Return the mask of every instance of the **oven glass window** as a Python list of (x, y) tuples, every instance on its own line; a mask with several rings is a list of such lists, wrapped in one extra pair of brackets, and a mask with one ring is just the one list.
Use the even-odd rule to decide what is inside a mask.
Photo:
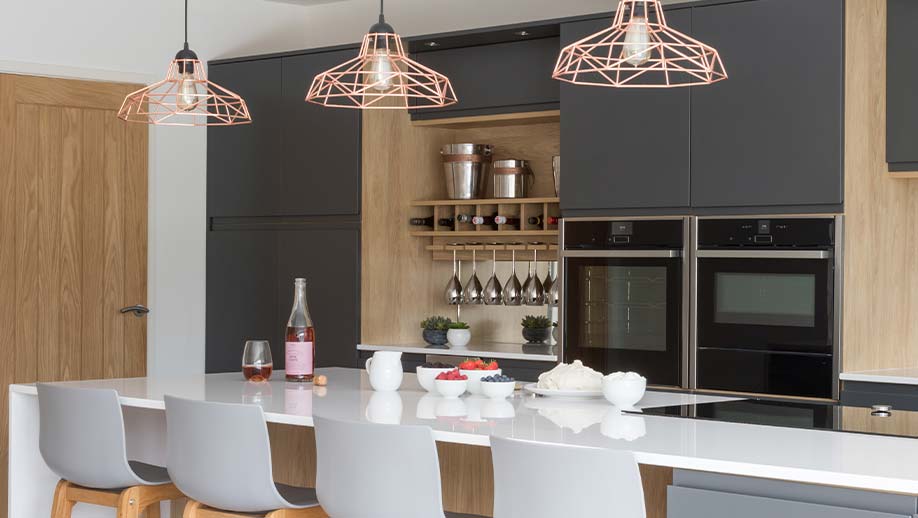
[(799, 327), (811, 327), (815, 326), (816, 310), (816, 276), (811, 274), (748, 273), (734, 272), (716, 272), (715, 277), (715, 312), (714, 319), (716, 323), (727, 324)]
[(593, 348), (652, 351), (667, 351), (667, 266), (586, 266), (579, 269), (577, 280), (582, 299), (573, 303), (582, 304), (582, 313), (579, 346)]

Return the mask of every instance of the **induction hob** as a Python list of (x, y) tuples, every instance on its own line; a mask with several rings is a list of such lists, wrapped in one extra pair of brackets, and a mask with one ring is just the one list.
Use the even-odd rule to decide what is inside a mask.
[(640, 411), (644, 415), (659, 415), (726, 422), (857, 433), (918, 438), (918, 412), (898, 410), (885, 406), (869, 408), (846, 406), (830, 403), (746, 399), (720, 402), (651, 408)]

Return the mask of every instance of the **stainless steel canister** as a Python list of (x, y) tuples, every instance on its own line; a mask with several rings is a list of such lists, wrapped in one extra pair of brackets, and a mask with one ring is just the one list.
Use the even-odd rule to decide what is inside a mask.
[(495, 198), (526, 198), (534, 182), (534, 175), (529, 166), (529, 162), (525, 160), (512, 159), (493, 161), (493, 189)]
[(448, 199), (471, 199), (480, 198), (484, 180), (490, 168), (492, 151), (492, 145), (482, 144), (461, 143), (444, 145), (441, 149)]

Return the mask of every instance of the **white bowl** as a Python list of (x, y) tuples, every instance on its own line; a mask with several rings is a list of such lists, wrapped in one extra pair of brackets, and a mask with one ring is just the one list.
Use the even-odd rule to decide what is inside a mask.
[(646, 388), (646, 379), (612, 379), (607, 376), (602, 379), (602, 391), (605, 398), (616, 407), (624, 409), (630, 409), (643, 398)]
[(481, 381), (480, 386), (482, 393), (486, 396), (493, 399), (504, 399), (512, 395), (515, 389), (516, 381), (500, 382)]
[(501, 374), (501, 369), (497, 369), (493, 370), (460, 370), (460, 373), (468, 377), (468, 391), (472, 394), (481, 394), (481, 385), (480, 378), (488, 376)]
[(419, 384), (428, 392), (436, 392), (434, 380), (441, 372), (447, 372), (455, 369), (453, 368), (428, 368), (417, 366), (416, 371)]
[(468, 385), (468, 380), (434, 380), (437, 392), (445, 398), (449, 399), (453, 399), (457, 398), (466, 392)]

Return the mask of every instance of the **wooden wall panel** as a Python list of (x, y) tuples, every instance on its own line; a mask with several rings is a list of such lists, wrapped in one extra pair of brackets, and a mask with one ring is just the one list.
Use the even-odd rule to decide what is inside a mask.
[[(144, 375), (146, 359), (145, 319), (119, 313), (121, 306), (146, 303), (147, 205), (147, 127), (129, 126), (115, 117), (122, 98), (138, 85), (63, 80), (0, 74), (0, 466), (7, 464), (8, 383)], [(6, 516), (6, 470), (0, 470), (0, 518)]]
[[(558, 122), (478, 128), (449, 129), (412, 124), (407, 113), (396, 111), (369, 111), (363, 113), (362, 234), (361, 342), (372, 344), (421, 344), (419, 321), (435, 313), (457, 320), (457, 307), (447, 305), (443, 299), (443, 291), (452, 272), (452, 264), (447, 261), (434, 261), (424, 246), (430, 243), (429, 238), (410, 237), (409, 217), (430, 215), (412, 212), (410, 201), (446, 198), (446, 191), (439, 151), (443, 144), (462, 142), (490, 143), (494, 145), (496, 158), (530, 158), (536, 179), (533, 195), (538, 196), (553, 196), (554, 192), (551, 170), (551, 156), (559, 153), (560, 129)], [(545, 308), (476, 306), (465, 305), (461, 310), (461, 319), (471, 325), (473, 341), (521, 341), (519, 321), (526, 314), (544, 314)], [(480, 253), (478, 275), (483, 286), (491, 273), (490, 253)], [(526, 278), (527, 258), (532, 259), (532, 253), (518, 254), (517, 274), (522, 285)], [(510, 276), (510, 262), (501, 262), (498, 266), (498, 275), (503, 285)], [(471, 274), (471, 262), (463, 261), (461, 280), (465, 285)], [(547, 267), (540, 262), (539, 276), (544, 279)], [(550, 258), (546, 252), (539, 256), (541, 262)], [(450, 238), (436, 239), (448, 242)]]
[(888, 174), (885, 159), (886, 125), (886, 59), (886, 0), (848, 0), (846, 5), (845, 194), (845, 234), (843, 371), (912, 367), (918, 363), (918, 270), (918, 181), (894, 179)]

